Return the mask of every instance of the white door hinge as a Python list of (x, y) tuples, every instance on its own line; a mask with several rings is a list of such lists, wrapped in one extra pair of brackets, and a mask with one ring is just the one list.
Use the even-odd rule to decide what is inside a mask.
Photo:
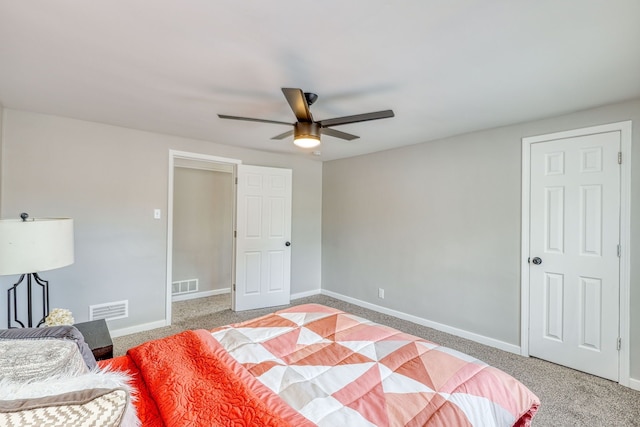
[(235, 183), (237, 186), (238, 182), (238, 177), (235, 177)]
[(234, 282), (232, 286), (233, 287), (233, 291), (236, 291), (236, 285)]
[(618, 152), (618, 164), (621, 164), (622, 162), (622, 152)]
[(234, 230), (234, 238), (237, 238), (237, 230)]
[(621, 255), (621, 246), (619, 243), (617, 246), (617, 255), (620, 259)]
[(618, 337), (617, 342), (617, 349), (618, 351), (621, 350), (621, 343), (622, 341), (620, 337)]

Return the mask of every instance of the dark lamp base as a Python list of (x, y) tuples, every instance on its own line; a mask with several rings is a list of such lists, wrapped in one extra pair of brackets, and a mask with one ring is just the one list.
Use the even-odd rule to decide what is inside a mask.
[[(48, 281), (41, 279), (37, 273), (21, 274), (19, 281), (7, 290), (8, 319), (7, 326), (9, 328), (19, 327), (11, 322), (14, 322), (21, 327), (33, 327), (34, 320), (33, 319), (32, 294), (34, 282), (41, 288), (42, 296), (42, 316), (35, 327), (41, 326), (44, 322), (49, 313), (49, 292)], [(23, 281), (26, 276), (27, 280), (27, 326), (23, 322), (18, 319), (17, 308), (17, 288)]]

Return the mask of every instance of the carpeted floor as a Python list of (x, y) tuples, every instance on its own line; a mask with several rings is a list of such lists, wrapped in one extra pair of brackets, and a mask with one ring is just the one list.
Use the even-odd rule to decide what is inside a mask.
[[(406, 321), (321, 295), (294, 300), (292, 304), (317, 303), (331, 306), (463, 352), (477, 358), (510, 374), (526, 385), (541, 399), (542, 405), (533, 422), (535, 426), (640, 426), (640, 392), (621, 386), (616, 383), (534, 358), (527, 358), (490, 347)], [(127, 349), (149, 340), (163, 337), (188, 329), (207, 329), (256, 317), (272, 312), (283, 307), (237, 312), (230, 311), (229, 295), (216, 296), (174, 303), (172, 326), (165, 327), (113, 339), (115, 355), (123, 355)]]

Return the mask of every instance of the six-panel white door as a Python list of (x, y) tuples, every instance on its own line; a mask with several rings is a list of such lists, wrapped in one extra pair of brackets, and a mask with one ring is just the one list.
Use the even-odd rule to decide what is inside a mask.
[(608, 132), (531, 144), (530, 260), (537, 263), (530, 263), (530, 322), (529, 343), (530, 355), (613, 380), (618, 381), (619, 286), (620, 186), (620, 168), (618, 162), (620, 147), (620, 132)]
[(291, 225), (292, 171), (288, 169), (243, 165), (237, 165), (237, 196), (235, 289), (232, 299), (232, 306), (235, 311), (289, 304), (290, 300)]

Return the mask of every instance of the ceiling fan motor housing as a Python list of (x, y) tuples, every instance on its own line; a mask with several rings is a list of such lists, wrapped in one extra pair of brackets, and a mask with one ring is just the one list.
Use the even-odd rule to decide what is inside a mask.
[(303, 138), (320, 139), (321, 131), (320, 125), (316, 122), (298, 122), (294, 124), (294, 138)]
[(321, 127), (319, 123), (313, 122), (298, 122), (294, 124), (294, 144), (302, 148), (312, 148), (318, 146), (320, 143), (320, 139)]

